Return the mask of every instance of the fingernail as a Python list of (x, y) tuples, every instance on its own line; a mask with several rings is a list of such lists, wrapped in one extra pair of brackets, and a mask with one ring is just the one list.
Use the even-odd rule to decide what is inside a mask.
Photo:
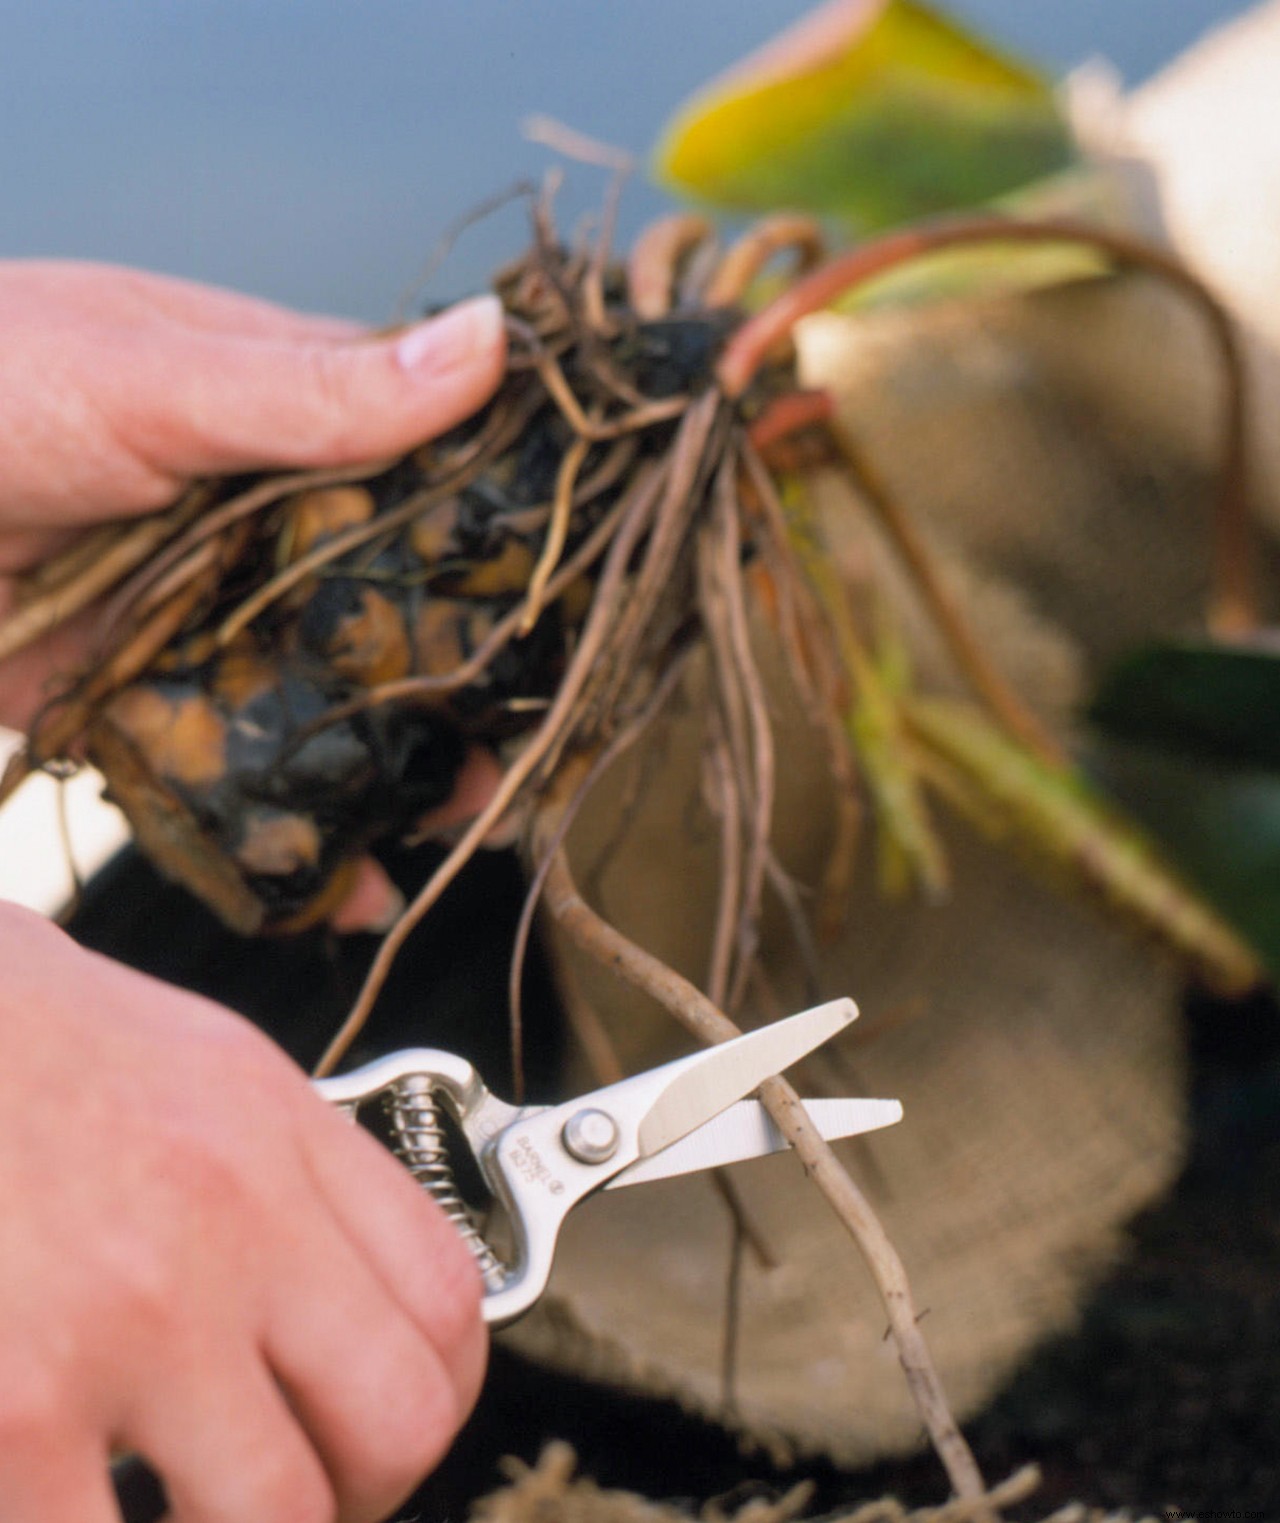
[(408, 372), (439, 374), (463, 367), (496, 343), (502, 332), (504, 320), (501, 303), (495, 295), (483, 295), (463, 302), (437, 317), (431, 318), (408, 331), (397, 342), (396, 353), (399, 364)]

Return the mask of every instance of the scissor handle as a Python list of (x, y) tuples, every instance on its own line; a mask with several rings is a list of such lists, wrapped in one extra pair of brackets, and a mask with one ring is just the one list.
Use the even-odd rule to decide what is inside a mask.
[[(395, 1152), (451, 1220), (475, 1258), (484, 1283), (483, 1315), (488, 1323), (499, 1326), (526, 1313), (542, 1294), (550, 1275), (559, 1229), (568, 1210), (600, 1181), (594, 1177), (570, 1189), (559, 1175), (574, 1161), (556, 1158), (554, 1176), (541, 1156), (548, 1150), (537, 1122), (545, 1110), (510, 1106), (490, 1093), (472, 1064), (458, 1055), (434, 1049), (407, 1049), (387, 1055), (347, 1074), (315, 1081), (317, 1092), (356, 1118), (361, 1106), (381, 1098), (391, 1125)], [(485, 1238), (458, 1191), (439, 1110), (441, 1098), (464, 1135), (488, 1187), (507, 1212), (514, 1239), (511, 1262), (504, 1261)]]
[(362, 1104), (372, 1100), (391, 1089), (402, 1079), (417, 1076), (429, 1078), (435, 1088), (447, 1095), (461, 1124), (492, 1098), (474, 1066), (467, 1060), (454, 1053), (431, 1048), (407, 1048), (386, 1054), (346, 1073), (313, 1081), (313, 1086), (324, 1099), (353, 1113)]

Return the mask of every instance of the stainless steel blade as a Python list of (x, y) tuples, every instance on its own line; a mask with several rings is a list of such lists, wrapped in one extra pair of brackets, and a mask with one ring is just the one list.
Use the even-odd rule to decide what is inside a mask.
[[(733, 1105), (685, 1137), (650, 1157), (641, 1159), (610, 1180), (604, 1188), (611, 1189), (668, 1178), (783, 1151), (789, 1146), (759, 1101), (746, 1100)], [(903, 1118), (901, 1102), (885, 1099), (824, 1099), (804, 1101), (805, 1111), (826, 1140), (835, 1140), (890, 1126)]]
[(858, 1012), (853, 1000), (841, 999), (817, 1006), (728, 1042), (672, 1066), (675, 1071), (642, 1120), (638, 1130), (639, 1156), (649, 1157), (696, 1129), (759, 1086), (766, 1079), (780, 1073), (856, 1019)]

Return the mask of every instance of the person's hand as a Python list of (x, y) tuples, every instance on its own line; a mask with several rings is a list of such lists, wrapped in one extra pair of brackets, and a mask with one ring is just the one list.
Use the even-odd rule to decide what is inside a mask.
[[(351, 322), (295, 313), (253, 298), (143, 272), (72, 262), (0, 262), (0, 603), (1, 616), (12, 597), (11, 574), (31, 568), (75, 532), (109, 519), (137, 515), (168, 504), (194, 477), (269, 467), (328, 467), (393, 456), (461, 421), (487, 400), (501, 376), (504, 360), (502, 317), (495, 297), (481, 297), (394, 336), (377, 339)], [(21, 729), (35, 708), (54, 653), (46, 643), (0, 668), (0, 721)], [(65, 633), (59, 659), (74, 654), (79, 630)]]
[[(495, 297), (481, 297), (393, 336), (377, 338), (350, 322), (295, 313), (253, 298), (143, 272), (75, 262), (0, 262), (0, 610), (1, 619), (14, 603), (14, 579), (93, 524), (152, 511), (172, 501), (194, 477), (269, 467), (331, 467), (393, 456), (461, 421), (488, 399), (502, 375), (505, 351), (501, 310)], [(75, 669), (86, 653), (89, 614), (0, 663), (0, 723), (24, 730), (42, 701), (51, 674)], [(369, 859), (333, 922), (339, 930), (384, 926), (400, 902), (388, 879)], [(452, 800), (421, 827), (443, 831), (475, 812), (493, 790), (499, 769), (488, 752), (474, 751)]]
[[(0, 1516), (11, 1523), (116, 1519), (106, 1468), (113, 1449), (136, 1449), (160, 1471), (171, 1493), (174, 1523), (382, 1518), (440, 1456), (475, 1397), (485, 1360), (476, 1271), (452, 1227), (394, 1159), (323, 1104), (287, 1060), (236, 1016), (90, 955), (34, 916), (0, 905), (0, 1446)], [(500, 314), (486, 299), (390, 339), (178, 281), (82, 264), (0, 264), (0, 616), (12, 604), (15, 577), (94, 524), (164, 506), (196, 475), (271, 467), (327, 466), (390, 456), (460, 420), (488, 398), (504, 366)], [(0, 664), (0, 722), (25, 727), (51, 675), (84, 659), (88, 618)], [(367, 873), (344, 917), (351, 929), (386, 912)], [(474, 810), (475, 782), (467, 773), (452, 810)]]
[(0, 915), (0, 1316), (0, 1514), (7, 1523), (119, 1523), (107, 1471), (113, 1450), (142, 1454), (166, 1483), (173, 1523), (368, 1523), (387, 1516), (439, 1459), (477, 1395), (485, 1358), (477, 1272), (457, 1232), (396, 1160), (319, 1098), (283, 1055), (237, 1016), (86, 952), (34, 914), (3, 905)]

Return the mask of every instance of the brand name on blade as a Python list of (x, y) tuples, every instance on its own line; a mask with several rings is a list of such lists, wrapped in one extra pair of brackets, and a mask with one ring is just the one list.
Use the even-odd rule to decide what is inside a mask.
[(554, 1196), (563, 1193), (564, 1184), (553, 1175), (530, 1140), (528, 1136), (519, 1136), (513, 1144), (509, 1156), (511, 1165), (527, 1183), (545, 1185)]

